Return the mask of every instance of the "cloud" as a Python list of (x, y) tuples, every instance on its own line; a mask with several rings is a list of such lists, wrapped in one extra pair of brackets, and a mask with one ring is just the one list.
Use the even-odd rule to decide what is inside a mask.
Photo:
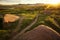
[(13, 3), (20, 2), (20, 0), (0, 0), (0, 2), (4, 2)]
[(0, 0), (0, 3), (20, 3), (25, 4), (30, 3), (30, 4), (34, 3), (38, 3), (47, 1), (49, 0), (42, 0), (44, 1), (40, 0)]
[(7, 5), (15, 4), (19, 4), (20, 2), (20, 0), (0, 0), (0, 4)]
[[(17, 4), (21, 3), (22, 4), (30, 4), (41, 3), (54, 3), (54, 1), (56, 2), (56, 0), (6, 0), (0, 0), (0, 4)], [(60, 2), (59, 0), (57, 0), (58, 1)]]

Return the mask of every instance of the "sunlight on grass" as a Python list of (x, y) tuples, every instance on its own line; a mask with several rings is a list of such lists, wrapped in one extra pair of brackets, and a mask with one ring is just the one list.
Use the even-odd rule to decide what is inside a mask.
[(26, 19), (31, 19), (35, 18), (36, 14), (20, 14), (26, 17), (24, 18)]

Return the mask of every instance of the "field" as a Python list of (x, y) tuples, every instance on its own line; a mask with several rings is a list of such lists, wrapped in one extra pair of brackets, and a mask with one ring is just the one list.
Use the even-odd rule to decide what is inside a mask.
[[(35, 27), (37, 27), (38, 25), (46, 25), (46, 26), (50, 27), (59, 33), (60, 33), (60, 6), (57, 7), (53, 7), (53, 6), (47, 4), (45, 5), (45, 4), (42, 5), (42, 4), (35, 4), (35, 5), (34, 4), (33, 5), (30, 5), (28, 4), (28, 5), (25, 5), (23, 4), (21, 5), (20, 3), (19, 5), (11, 5), (11, 6), (8, 6), (8, 5), (5, 6), (5, 5), (0, 5), (0, 14), (1, 15), (0, 18), (4, 19), (4, 17), (6, 14), (16, 15), (16, 16), (19, 16), (19, 19), (15, 21), (6, 23), (6, 22), (3, 21), (3, 28), (0, 28), (0, 35), (2, 35), (0, 36), (1, 37), (0, 40), (8, 40), (8, 38), (9, 38), (20, 32), (25, 31), (23, 33), (27, 32), (35, 28)], [(16, 33), (14, 34), (14, 33)], [(14, 34), (14, 35), (13, 34)]]

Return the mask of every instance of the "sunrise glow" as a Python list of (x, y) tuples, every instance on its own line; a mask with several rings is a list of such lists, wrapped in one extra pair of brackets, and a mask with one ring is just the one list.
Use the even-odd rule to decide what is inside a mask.
[(48, 3), (51, 4), (56, 4), (54, 5), (59, 4), (60, 4), (60, 0), (52, 0)]
[(59, 4), (60, 0), (50, 0), (52, 1), (48, 2), (50, 4)]

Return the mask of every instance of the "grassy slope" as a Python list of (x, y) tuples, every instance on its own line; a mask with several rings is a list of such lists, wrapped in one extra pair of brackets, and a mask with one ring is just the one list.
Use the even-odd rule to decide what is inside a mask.
[[(60, 21), (59, 20), (60, 20), (60, 13), (59, 13), (60, 12), (59, 9), (58, 9), (59, 7), (58, 8), (51, 7), (47, 8), (48, 7), (48, 5), (34, 5), (34, 6), (31, 6), (31, 5), (18, 5), (17, 6), (15, 5), (13, 6), (13, 5), (12, 6), (3, 6), (4, 7), (0, 6), (0, 8), (1, 10), (0, 10), (0, 15), (2, 15), (3, 16), (3, 14), (9, 13), (9, 14), (15, 14), (20, 16), (21, 15), (25, 17), (23, 22), (22, 22), (21, 29), (20, 31), (23, 30), (25, 27), (28, 26), (33, 20), (35, 17), (39, 13), (39, 14), (42, 14), (38, 17), (39, 18), (38, 21), (32, 26), (33, 27), (26, 31), (28, 31), (39, 25), (41, 25), (41, 24), (47, 25), (55, 30), (60, 33), (59, 29), (60, 30), (60, 28), (59, 27), (60, 27), (59, 23), (60, 24)], [(17, 24), (18, 21), (15, 22), (14, 23), (10, 23), (10, 24), (13, 24), (11, 25), (12, 28), (7, 28), (7, 30), (3, 31), (0, 32), (0, 34), (4, 35), (2, 38), (6, 38), (4, 37), (5, 36), (4, 33), (7, 33), (8, 32), (8, 34), (10, 33), (7, 30), (12, 29), (14, 30), (14, 28), (16, 27), (15, 23)], [(54, 20), (49, 20), (49, 17), (50, 19), (53, 18)], [(5, 9), (1, 9), (1, 7)], [(47, 12), (43, 11), (46, 10)], [(59, 27), (56, 26), (59, 25)], [(9, 36), (9, 35), (6, 35)], [(58, 18), (56, 19), (56, 18)], [(15, 26), (13, 27), (13, 26)], [(2, 33), (3, 32), (3, 34)], [(6, 8), (5, 7), (6, 7)], [(7, 7), (8, 7), (8, 8)], [(6, 31), (6, 32), (5, 32)], [(10, 31), (11, 32), (11, 31)]]

